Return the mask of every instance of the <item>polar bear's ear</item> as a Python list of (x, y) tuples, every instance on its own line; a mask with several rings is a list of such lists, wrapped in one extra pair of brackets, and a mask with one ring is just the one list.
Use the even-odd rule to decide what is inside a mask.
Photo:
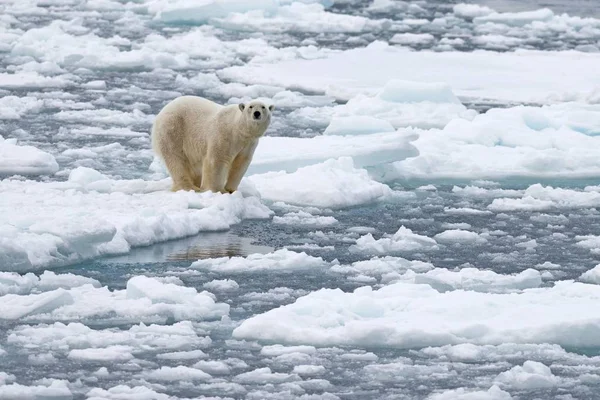
[(273, 111), (274, 109), (274, 105), (270, 105), (269, 107), (269, 111)]
[(240, 103), (239, 106), (240, 111), (241, 111), (243, 112), (245, 108), (245, 104), (244, 103)]

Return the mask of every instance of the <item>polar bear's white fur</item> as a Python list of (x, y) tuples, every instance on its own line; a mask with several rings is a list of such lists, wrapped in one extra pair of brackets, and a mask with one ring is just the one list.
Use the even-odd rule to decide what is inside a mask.
[(262, 102), (254, 100), (246, 104), (238, 104), (223, 106), (206, 99), (195, 96), (181, 96), (167, 104), (156, 117), (152, 129), (152, 146), (155, 152), (163, 161), (173, 180), (172, 191), (184, 190), (209, 191), (224, 193), (231, 193), (236, 190), (251, 161), (260, 137), (264, 134), (270, 123), (273, 106), (267, 106)]

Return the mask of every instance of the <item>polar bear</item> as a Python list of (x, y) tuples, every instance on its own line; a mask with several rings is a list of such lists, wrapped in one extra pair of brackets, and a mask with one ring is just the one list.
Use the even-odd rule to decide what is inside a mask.
[(195, 96), (181, 96), (167, 104), (156, 117), (152, 129), (152, 147), (157, 156), (163, 160), (173, 180), (172, 191), (187, 190), (232, 193), (236, 190), (251, 161), (258, 142), (269, 126), (273, 107), (256, 100), (250, 102), (223, 106), (204, 98)]

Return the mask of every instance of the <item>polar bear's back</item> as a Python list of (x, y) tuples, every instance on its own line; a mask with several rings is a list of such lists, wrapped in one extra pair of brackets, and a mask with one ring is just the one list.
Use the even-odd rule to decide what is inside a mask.
[(205, 135), (211, 132), (220, 112), (227, 108), (209, 100), (195, 96), (182, 96), (175, 99), (163, 107), (156, 117), (152, 129), (152, 146), (157, 153), (164, 158), (166, 152), (181, 154), (185, 147), (203, 145)]
[(196, 96), (181, 96), (172, 101), (163, 108), (159, 114), (170, 114), (190, 121), (198, 119), (207, 119), (215, 116), (223, 107), (223, 106), (204, 98)]

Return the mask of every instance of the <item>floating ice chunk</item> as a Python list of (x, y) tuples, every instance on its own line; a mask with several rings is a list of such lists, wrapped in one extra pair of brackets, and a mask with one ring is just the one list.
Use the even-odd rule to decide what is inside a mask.
[(428, 33), (417, 34), (413, 33), (397, 33), (390, 39), (390, 43), (396, 44), (407, 45), (425, 45), (430, 43), (435, 40), (434, 36)]
[(374, 257), (369, 260), (355, 262), (349, 266), (347, 265), (333, 265), (331, 268), (332, 271), (348, 275), (368, 277), (374, 277), (384, 282), (389, 282), (401, 278), (403, 274), (409, 271), (413, 271), (417, 273), (421, 273), (429, 271), (435, 267), (431, 264), (416, 260), (411, 261), (398, 257), (387, 256), (383, 257)]
[(471, 389), (462, 388), (449, 390), (429, 396), (426, 400), (509, 400), (513, 399), (510, 393), (502, 390), (496, 384), (486, 391), (479, 391)]
[(17, 73), (0, 73), (0, 88), (15, 89), (29, 89), (52, 88), (62, 88), (73, 85), (73, 82), (63, 76), (49, 77), (41, 75), (36, 72), (19, 72)]
[(262, 347), (260, 354), (269, 357), (275, 357), (280, 356), (285, 354), (296, 353), (312, 354), (316, 354), (317, 351), (315, 347), (311, 346), (292, 346), (272, 345)]
[(288, 382), (301, 381), (300, 377), (296, 374), (277, 373), (273, 373), (270, 368), (259, 368), (252, 371), (240, 374), (234, 377), (234, 381), (247, 384), (275, 384)]
[(395, 128), (387, 121), (364, 115), (355, 115), (357, 116), (333, 117), (330, 123), (323, 133), (323, 135), (359, 135), (386, 132), (394, 132)]
[[(96, 355), (100, 355), (104, 349), (126, 349), (128, 353), (136, 354), (141, 352), (185, 349), (210, 344), (210, 338), (204, 338), (197, 335), (190, 321), (185, 321), (166, 326), (140, 324), (132, 326), (129, 330), (111, 329), (98, 330), (90, 328), (80, 323), (76, 322), (65, 324), (58, 322), (52, 324), (30, 326), (24, 325), (14, 328), (8, 335), (7, 342), (13, 345), (22, 347), (34, 353), (42, 351), (49, 351), (51, 355), (57, 352), (61, 355), (66, 355), (75, 350), (93, 351)], [(157, 354), (158, 359), (187, 359), (192, 354), (196, 360), (207, 356), (200, 350)]]
[(86, 127), (84, 128), (77, 128), (71, 129), (71, 133), (75, 135), (103, 136), (128, 137), (143, 137), (148, 136), (148, 132), (142, 132), (134, 131), (128, 128), (124, 127), (117, 127), (105, 129), (97, 127)]
[(158, 381), (206, 381), (212, 378), (210, 375), (198, 369), (184, 366), (170, 367), (164, 366), (157, 370), (142, 373), (141, 376), (146, 379)]
[(96, 109), (94, 110), (77, 110), (61, 111), (54, 115), (54, 118), (60, 121), (64, 121), (74, 123), (90, 123), (129, 126), (139, 124), (148, 126), (151, 124), (153, 117), (145, 114), (142, 111), (135, 109), (131, 112), (125, 112), (117, 110), (101, 109)]
[(510, 199), (504, 198), (496, 199), (487, 207), (491, 210), (496, 211), (542, 211), (556, 209), (566, 209), (589, 208), (597, 207), (600, 203), (600, 192), (588, 190), (589, 191), (580, 191), (571, 189), (557, 188), (535, 184), (526, 189), (521, 199)]
[(67, 382), (62, 380), (50, 380), (49, 384), (33, 386), (26, 386), (15, 383), (4, 385), (0, 385), (0, 398), (5, 399), (35, 399), (70, 400), (74, 397), (67, 385)]
[(93, 80), (95, 81), (90, 81), (82, 85), (81, 86), (86, 89), (97, 90), (106, 90), (107, 86), (106, 87), (106, 82), (103, 80)]
[(548, 21), (554, 17), (554, 13), (549, 8), (538, 9), (540, 10), (509, 13), (496, 13), (496, 12), (476, 17), (474, 20), (475, 23), (486, 23), (490, 22), (495, 23), (500, 23), (512, 26), (522, 26), (537, 21)]
[(255, 10), (260, 10), (268, 14), (272, 14), (277, 11), (279, 4), (278, 0), (258, 0), (251, 2), (240, 0), (203, 0), (199, 1), (183, 0), (179, 0), (172, 2), (154, 1), (149, 2), (148, 9), (150, 13), (156, 14), (155, 18), (168, 23), (203, 23), (213, 18), (225, 17), (231, 13), (244, 13)]
[(246, 257), (224, 257), (213, 259), (199, 260), (191, 264), (191, 268), (208, 270), (213, 272), (232, 273), (267, 270), (286, 271), (290, 271), (325, 267), (328, 264), (320, 257), (316, 257), (310, 256), (303, 252), (299, 253), (285, 249), (281, 249), (274, 252), (266, 254), (252, 254)]
[(471, 120), (477, 115), (476, 111), (467, 109), (456, 97), (448, 85), (441, 83), (427, 83), (393, 80), (388, 82), (385, 86), (374, 95), (359, 94), (349, 99), (347, 103), (334, 107), (332, 123), (338, 118), (348, 118), (352, 121), (360, 117), (380, 120), (389, 122), (395, 128), (412, 127), (424, 129), (437, 128), (442, 128), (455, 118), (460, 118)]
[[(417, 138), (412, 132), (386, 132), (375, 134), (354, 136), (350, 137), (330, 135), (326, 136), (317, 136), (311, 139), (279, 137), (265, 137), (261, 139), (248, 170), (247, 175), (278, 171), (294, 172), (299, 168), (325, 162), (333, 158), (340, 158), (351, 157), (354, 163), (354, 168), (361, 168), (386, 164), (418, 155), (417, 150), (409, 143)], [(347, 166), (347, 161), (340, 165)]]
[(327, 12), (322, 4), (305, 4), (299, 1), (295, 1), (288, 5), (283, 5), (277, 9), (275, 13), (270, 13), (266, 10), (253, 11), (242, 14), (238, 13), (230, 14), (225, 17), (212, 19), (211, 23), (219, 27), (234, 30), (270, 32), (274, 33), (285, 32), (313, 32), (317, 33), (330, 32), (351, 32), (356, 33), (382, 30), (390, 27), (390, 20), (374, 20), (361, 16)]
[(485, 16), (490, 14), (494, 12), (494, 10), (488, 7), (475, 4), (469, 4), (461, 3), (453, 6), (453, 10), (454, 14), (460, 17), (467, 18), (472, 18)]
[(323, 372), (325, 372), (325, 367), (324, 367), (320, 365), (298, 365), (293, 368), (293, 373), (303, 376), (322, 376)]
[(111, 362), (116, 363), (129, 361), (135, 357), (131, 354), (132, 348), (128, 346), (110, 346), (105, 348), (78, 349), (74, 349), (69, 352), (68, 357), (69, 359), (78, 361), (105, 362)]
[(174, 352), (158, 354), (157, 357), (158, 359), (175, 360), (190, 360), (208, 358), (208, 355), (204, 351), (200, 350), (191, 350), (193, 351), (188, 351)]
[(175, 285), (161, 283), (154, 279), (141, 276), (132, 278), (126, 290), (109, 291), (106, 287), (96, 288), (91, 285), (80, 286), (66, 291), (62, 289), (37, 295), (10, 297), (16, 295), (7, 295), (3, 297), (4, 302), (8, 308), (12, 302), (16, 304), (8, 311), (2, 310), (2, 313), (17, 318), (21, 315), (35, 314), (30, 319), (49, 321), (57, 319), (67, 321), (91, 318), (115, 318), (128, 321), (164, 321), (169, 318), (176, 321), (187, 320), (213, 319), (221, 317), (229, 313), (229, 305), (215, 302), (213, 295), (207, 292), (196, 293), (195, 289), (179, 287)]
[(333, 225), (339, 222), (334, 217), (328, 216), (315, 216), (309, 213), (302, 211), (298, 211), (294, 212), (287, 213), (280, 217), (278, 216), (273, 217), (273, 223), (279, 224), (296, 225), (307, 225), (321, 227)]
[(44, 101), (33, 97), (28, 97), (5, 96), (0, 99), (0, 120), (7, 120), (20, 119), (21, 116), (29, 112), (37, 112), (43, 107)]
[(72, 304), (74, 300), (71, 294), (67, 291), (63, 289), (56, 290), (36, 295), (18, 295), (10, 294), (0, 297), (0, 319), (6, 319), (13, 320), (22, 318), (31, 315), (50, 312), (56, 309), (66, 305)]
[(500, 373), (494, 381), (503, 387), (505, 387), (520, 390), (530, 390), (556, 387), (559, 383), (559, 378), (552, 373), (550, 368), (539, 362), (529, 360), (524, 362), (523, 366), (516, 366), (505, 372)]
[(177, 285), (170, 283), (163, 283), (156, 279), (144, 276), (137, 276), (130, 279), (127, 283), (126, 292), (127, 298), (132, 299), (149, 298), (154, 303), (174, 303), (194, 301), (198, 295), (196, 289)]
[(239, 289), (239, 285), (236, 281), (229, 279), (225, 279), (221, 280), (214, 280), (206, 283), (202, 286), (210, 291), (217, 292), (225, 292), (236, 291)]
[(451, 244), (457, 243), (458, 244), (462, 243), (477, 244), (486, 243), (488, 239), (486, 239), (479, 234), (475, 232), (470, 231), (461, 229), (450, 229), (435, 235), (434, 238), (438, 243)]
[[(291, 204), (330, 208), (342, 208), (392, 198), (393, 192), (387, 185), (374, 181), (365, 170), (356, 168), (353, 159), (348, 157), (343, 157), (336, 160), (332, 159), (319, 164), (303, 167), (292, 173), (275, 172), (252, 176), (247, 179), (255, 185), (262, 198), (273, 201), (282, 201)], [(319, 192), (319, 197), (313, 194)], [(328, 222), (334, 222), (329, 218)]]
[(16, 380), (16, 377), (14, 375), (8, 374), (5, 372), (0, 372), (0, 386), (1, 386), (14, 381)]
[[(420, 156), (393, 164), (401, 177), (413, 177), (463, 178), (530, 177), (579, 177), (585, 177), (600, 171), (600, 163), (596, 150), (599, 137), (593, 136), (600, 128), (600, 110), (598, 106), (572, 104), (541, 107), (519, 107), (504, 109), (492, 109), (471, 119), (457, 118), (448, 123), (442, 131), (432, 130), (421, 132), (414, 144), (419, 150)], [(585, 122), (582, 115), (586, 116)]]
[[(39, 276), (39, 280), (35, 285), (38, 290), (43, 291), (48, 291), (60, 288), (68, 289), (85, 285), (90, 284), (95, 287), (101, 287), (100, 282), (95, 279), (69, 273), (63, 274), (57, 274), (51, 271), (45, 271)], [(2, 276), (0, 272), (0, 283), (2, 279)], [(26, 274), (30, 276), (34, 274)]]
[(172, 397), (166, 394), (157, 392), (147, 387), (143, 386), (130, 387), (125, 385), (118, 385), (107, 390), (99, 388), (92, 388), (87, 394), (87, 400), (125, 400), (123, 399), (140, 400), (144, 399), (151, 400), (172, 400)]
[(54, 157), (50, 154), (31, 146), (27, 146), (17, 145), (16, 140), (10, 139), (4, 139), (0, 134), (0, 176), (5, 175), (46, 175), (53, 174), (58, 171), (59, 167)]
[(583, 273), (579, 278), (579, 280), (580, 280), (587, 283), (596, 284), (600, 284), (600, 264), (598, 265), (597, 265), (593, 268)]
[(424, 284), (428, 284), (437, 290), (444, 291), (460, 289), (487, 292), (501, 292), (531, 288), (535, 288), (541, 286), (542, 280), (540, 272), (533, 269), (528, 269), (520, 273), (512, 275), (504, 275), (496, 273), (492, 271), (481, 270), (476, 268), (464, 268), (458, 271), (452, 271), (441, 268), (436, 268), (425, 273), (415, 274), (413, 278), (415, 283)]
[[(300, 298), (295, 302), (247, 319), (233, 331), (233, 338), (272, 341), (288, 344), (308, 344), (318, 346), (386, 346), (398, 348), (411, 348), (463, 343), (485, 344), (514, 343), (554, 343), (563, 346), (594, 347), (600, 344), (598, 331), (599, 321), (594, 305), (600, 297), (600, 286), (563, 280), (550, 287), (527, 289), (517, 294), (494, 294), (469, 291), (452, 291), (441, 293), (426, 285), (399, 283), (386, 286), (376, 291), (369, 287), (362, 287), (349, 294), (339, 289), (322, 289)], [(561, 325), (564, 329), (556, 330)]]
[[(414, 51), (401, 47), (395, 47), (377, 40), (366, 47), (328, 54), (325, 58), (309, 60), (285, 60), (275, 63), (260, 63), (229, 67), (219, 72), (219, 78), (250, 84), (267, 84), (321, 93), (337, 88), (356, 93), (371, 93), (385, 85), (389, 80), (396, 79), (418, 82), (451, 82), (454, 93), (458, 96), (473, 98), (521, 102), (546, 103), (554, 96), (568, 94), (585, 93), (588, 97), (590, 90), (589, 82), (597, 76), (597, 67), (600, 54), (591, 53), (539, 51), (522, 50), (502, 53), (488, 51), (464, 52), (446, 52)], [(564, 70), (578, 70), (578, 74), (563, 75)], [(491, 70), (503, 72), (490, 75)], [(538, 74), (542, 69), (545, 74)]]
[(207, 373), (221, 375), (225, 374), (229, 374), (231, 370), (230, 366), (224, 362), (220, 361), (206, 361), (202, 360), (195, 363), (193, 367), (201, 370)]
[(408, 228), (402, 226), (392, 235), (387, 235), (377, 240), (370, 233), (361, 237), (356, 240), (356, 244), (350, 247), (350, 251), (357, 252), (363, 252), (371, 254), (385, 254), (401, 252), (437, 250), (438, 246), (436, 240), (422, 235), (415, 234)]

